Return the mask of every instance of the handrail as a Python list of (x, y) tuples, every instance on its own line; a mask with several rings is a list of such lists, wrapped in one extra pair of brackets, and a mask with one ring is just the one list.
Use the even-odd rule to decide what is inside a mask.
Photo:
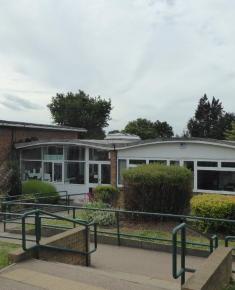
[[(186, 242), (187, 244), (186, 237), (186, 229), (187, 227), (194, 231), (203, 235), (203, 236), (208, 238), (210, 242), (210, 255), (214, 250), (214, 249), (218, 248), (218, 236), (215, 234), (211, 236), (208, 236), (196, 230), (189, 226), (185, 223), (181, 223), (173, 229), (172, 234), (172, 272), (173, 278), (177, 279), (181, 276), (181, 284), (182, 286), (185, 282), (185, 273), (188, 272), (195, 272), (195, 269), (189, 268), (187, 268), (185, 263), (186, 251)], [(180, 251), (181, 259), (181, 268), (178, 272), (177, 267), (177, 247), (178, 243), (180, 243), (181, 247), (181, 253)], [(179, 242), (177, 241), (177, 235), (179, 231), (181, 235), (181, 238)], [(233, 237), (234, 239), (235, 241), (235, 237)]]
[[(97, 228), (96, 223), (92, 222), (87, 222), (83, 220), (77, 219), (73, 219), (64, 217), (51, 213), (39, 209), (35, 209), (27, 212), (21, 216), (22, 224), (22, 247), (24, 251), (30, 250), (35, 248), (39, 248), (41, 247), (67, 251), (69, 252), (78, 253), (86, 256), (86, 264), (88, 267), (89, 263), (89, 255), (97, 250)], [(78, 250), (55, 246), (49, 245), (42, 245), (40, 244), (41, 236), (41, 220), (42, 216), (39, 216), (42, 214), (47, 215), (58, 219), (68, 221), (78, 225), (85, 226), (86, 232), (86, 250), (84, 251), (80, 251)], [(25, 221), (27, 217), (31, 216), (34, 215), (35, 217), (35, 227), (36, 245), (32, 246), (29, 248), (27, 248), (26, 241), (26, 225)], [(89, 240), (89, 228), (90, 226), (94, 226), (94, 247), (91, 251), (88, 246)]]

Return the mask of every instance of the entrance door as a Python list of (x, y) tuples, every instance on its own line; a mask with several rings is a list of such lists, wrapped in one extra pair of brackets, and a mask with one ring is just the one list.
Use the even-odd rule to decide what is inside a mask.
[(96, 185), (103, 184), (110, 184), (111, 180), (109, 179), (111, 178), (110, 173), (110, 164), (102, 163), (90, 163), (89, 166), (89, 183), (94, 186)]
[(44, 170), (43, 176), (43, 180), (45, 181), (54, 182), (62, 182), (63, 180), (63, 164), (60, 162), (44, 162), (44, 166), (43, 170)]

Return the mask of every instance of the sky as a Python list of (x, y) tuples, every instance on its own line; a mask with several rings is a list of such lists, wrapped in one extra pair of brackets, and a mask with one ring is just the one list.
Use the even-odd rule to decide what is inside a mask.
[(131, 120), (138, 118), (166, 121), (173, 127), (175, 133), (180, 134), (186, 127), (187, 122), (193, 115), (200, 97), (205, 93), (210, 97), (214, 96), (222, 101), (225, 111), (235, 112), (235, 16), (235, 1), (229, 0), (51, 0), (0, 0), (0, 119), (44, 123), (53, 123), (47, 104), (56, 93), (76, 92), (82, 89), (91, 96), (99, 96), (112, 101), (113, 108), (108, 130), (121, 129)]

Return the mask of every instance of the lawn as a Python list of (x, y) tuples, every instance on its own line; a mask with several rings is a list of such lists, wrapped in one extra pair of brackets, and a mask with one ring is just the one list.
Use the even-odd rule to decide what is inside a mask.
[(225, 289), (223, 290), (235, 290), (235, 282), (232, 283), (232, 284)]
[(8, 253), (15, 249), (19, 248), (19, 245), (9, 243), (5, 242), (0, 242), (0, 269), (7, 266), (8, 264), (9, 266)]

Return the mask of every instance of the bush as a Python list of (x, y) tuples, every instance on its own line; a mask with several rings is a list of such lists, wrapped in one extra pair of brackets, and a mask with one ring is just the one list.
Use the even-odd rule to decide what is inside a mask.
[(185, 212), (188, 208), (192, 190), (192, 172), (184, 167), (174, 166), (168, 166), (157, 164), (150, 164), (148, 165), (143, 165), (133, 168), (124, 171), (123, 175), (124, 181), (124, 204), (126, 209), (153, 212), (171, 213), (180, 214)]
[(119, 191), (118, 190), (116, 187), (109, 185), (100, 185), (95, 188), (95, 199), (96, 201), (100, 201), (107, 204), (113, 204), (114, 201), (117, 196)]
[[(192, 215), (214, 218), (229, 219), (235, 219), (235, 199), (234, 197), (215, 194), (204, 194), (198, 195), (193, 197), (190, 202), (191, 206), (191, 211)], [(235, 232), (234, 225), (222, 222), (212, 222), (200, 221), (195, 223), (199, 230), (206, 232), (216, 231), (225, 232)]]
[(59, 194), (56, 190), (55, 186), (49, 183), (38, 180), (32, 179), (27, 181), (23, 182), (22, 187), (22, 192), (26, 199), (27, 198), (34, 198), (36, 201), (44, 203), (54, 203), (58, 202), (59, 198)]
[[(108, 226), (115, 225), (116, 222), (115, 213), (111, 212), (103, 211), (83, 210), (80, 215), (80, 218), (90, 222), (93, 221), (99, 225), (102, 226)], [(87, 208), (94, 208), (103, 209), (107, 208), (107, 205), (101, 202), (92, 202), (84, 205)]]

